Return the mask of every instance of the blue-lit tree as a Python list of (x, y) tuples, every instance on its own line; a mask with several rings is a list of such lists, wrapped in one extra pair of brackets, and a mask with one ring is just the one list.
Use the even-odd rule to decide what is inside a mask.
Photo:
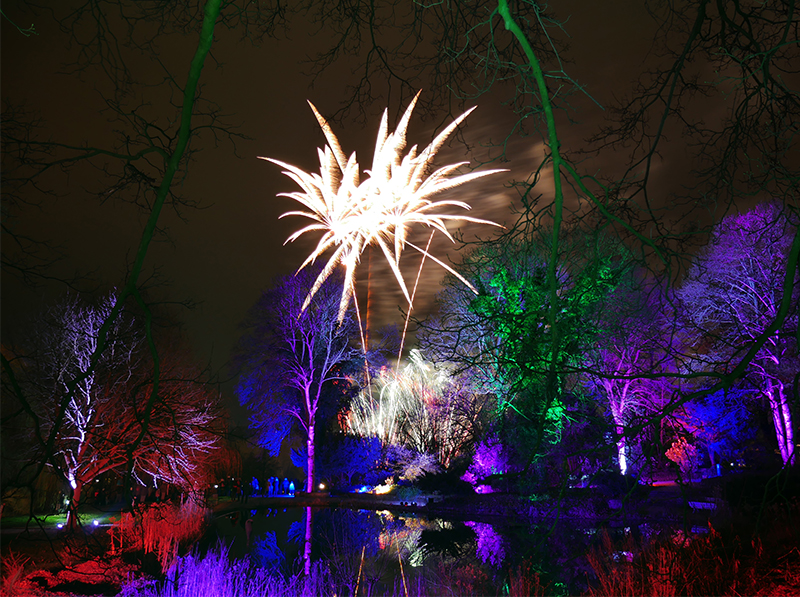
[(674, 420), (684, 432), (692, 436), (694, 443), (703, 447), (707, 453), (712, 466), (727, 460), (735, 459), (738, 451), (754, 436), (756, 427), (748, 406), (748, 392), (740, 390), (722, 391), (688, 402), (674, 414)]
[(278, 278), (272, 288), (266, 291), (251, 311), (247, 323), (248, 331), (242, 339), (239, 351), (242, 369), (237, 391), (241, 403), (251, 410), (251, 427), (256, 431), (258, 442), (275, 457), (293, 428), (298, 428), (304, 437), (306, 445), (306, 490), (310, 492), (314, 489), (318, 417), (326, 400), (339, 400), (351, 387), (353, 377), (348, 374), (348, 366), (364, 365), (363, 353), (350, 341), (358, 336), (356, 324), (348, 312), (339, 322), (341, 289), (341, 277), (332, 277), (323, 284), (305, 309), (304, 302), (319, 271), (312, 268), (306, 268), (295, 275)]

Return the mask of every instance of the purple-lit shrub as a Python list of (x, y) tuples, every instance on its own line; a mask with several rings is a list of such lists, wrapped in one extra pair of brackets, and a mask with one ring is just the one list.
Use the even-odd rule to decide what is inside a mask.
[(492, 493), (492, 487), (481, 482), (489, 476), (502, 474), (508, 471), (509, 464), (501, 443), (496, 437), (490, 437), (477, 444), (472, 463), (461, 478), (472, 485), (477, 493)]

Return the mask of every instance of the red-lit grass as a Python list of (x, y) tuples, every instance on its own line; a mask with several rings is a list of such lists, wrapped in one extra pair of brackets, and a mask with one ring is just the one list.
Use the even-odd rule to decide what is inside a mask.
[(679, 533), (641, 545), (629, 537), (615, 545), (606, 534), (600, 546), (588, 554), (589, 562), (596, 576), (596, 582), (588, 589), (591, 596), (630, 596), (647, 595), (658, 596), (693, 595), (800, 595), (800, 535), (796, 527), (800, 510), (796, 503), (789, 506), (775, 507), (771, 513), (772, 526), (754, 538), (745, 540), (733, 533), (720, 534), (710, 524), (708, 534), (690, 537)]
[(15, 595), (19, 593), (19, 585), (23, 578), (23, 573), (29, 558), (13, 553), (9, 553), (2, 558), (2, 582), (0, 586), (2, 586), (2, 595)]
[(540, 574), (532, 567), (530, 563), (526, 562), (510, 572), (508, 586), (508, 593), (509, 597), (539, 597), (552, 594), (548, 586), (542, 584), (542, 580)]
[(202, 535), (207, 525), (210, 511), (190, 499), (177, 506), (171, 503), (152, 504), (138, 510), (135, 514), (123, 513), (119, 519), (111, 521), (115, 524), (109, 533), (111, 553), (120, 553), (124, 551), (142, 551), (156, 554), (162, 570), (166, 570), (178, 555), (180, 548), (186, 549), (192, 546)]

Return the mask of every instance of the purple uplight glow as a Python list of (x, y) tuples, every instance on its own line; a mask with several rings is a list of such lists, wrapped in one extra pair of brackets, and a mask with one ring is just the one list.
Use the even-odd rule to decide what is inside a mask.
[(477, 445), (473, 462), (461, 479), (473, 485), (477, 493), (483, 494), (492, 493), (493, 489), (488, 485), (479, 482), (489, 476), (495, 474), (501, 474), (506, 472), (508, 467), (507, 459), (503, 452), (503, 445), (495, 438), (491, 437)]
[(501, 566), (505, 558), (505, 551), (502, 538), (494, 529), (492, 525), (486, 523), (467, 521), (464, 523), (469, 527), (473, 529), (477, 537), (477, 548), (476, 552), (482, 561), (496, 567)]

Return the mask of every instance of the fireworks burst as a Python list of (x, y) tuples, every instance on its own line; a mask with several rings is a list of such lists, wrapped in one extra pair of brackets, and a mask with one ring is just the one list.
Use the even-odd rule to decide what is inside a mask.
[(333, 252), (306, 297), (303, 308), (307, 307), (316, 292), (338, 265), (345, 268), (345, 280), (340, 304), (339, 319), (343, 318), (355, 289), (355, 269), (366, 246), (377, 245), (382, 251), (411, 307), (412, 299), (399, 267), (402, 250), (408, 245), (439, 264), (474, 290), (471, 284), (448, 265), (408, 240), (410, 225), (422, 224), (441, 232), (450, 240), (454, 240), (444, 224), (450, 219), (500, 226), (493, 222), (463, 215), (437, 212), (456, 207), (469, 210), (470, 206), (464, 202), (451, 200), (431, 201), (431, 196), (481, 177), (506, 170), (491, 170), (452, 176), (465, 162), (448, 165), (431, 172), (433, 159), (446, 140), (474, 108), (464, 113), (446, 128), (419, 154), (415, 144), (404, 157), (408, 124), (419, 94), (411, 102), (393, 134), (388, 132), (388, 109), (383, 113), (371, 169), (364, 172), (366, 177), (362, 182), (355, 152), (347, 158), (328, 123), (309, 102), (328, 142), (324, 149), (318, 149), (320, 173), (307, 173), (296, 167), (271, 158), (261, 158), (285, 168), (284, 173), (297, 183), (301, 191), (279, 194), (298, 201), (306, 209), (284, 213), (281, 217), (299, 215), (314, 221), (291, 235), (286, 242), (291, 242), (307, 232), (319, 231), (323, 234), (316, 247), (299, 269), (313, 262), (331, 248)]

